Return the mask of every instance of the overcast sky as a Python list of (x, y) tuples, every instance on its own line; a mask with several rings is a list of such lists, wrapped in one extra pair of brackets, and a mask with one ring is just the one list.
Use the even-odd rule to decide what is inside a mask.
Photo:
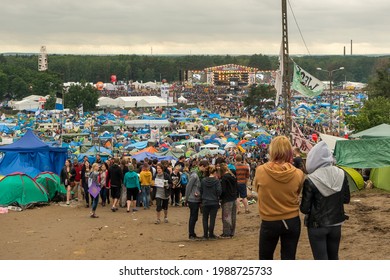
[[(3, 0), (0, 5), (1, 9), (0, 24), (0, 53), (13, 52), (39, 52), (40, 46), (45, 45), (48, 53), (81, 54), (167, 54), (278, 54), (282, 35), (281, 12), (281, 0), (114, 0)], [(350, 51), (350, 41), (353, 40), (353, 54), (390, 54), (390, 38), (389, 34), (390, 20), (390, 0), (369, 1), (365, 0), (289, 0), (307, 46), (311, 54), (343, 54), (344, 45), (348, 55)], [(291, 54), (309, 54), (300, 35), (290, 8), (288, 8), (289, 46)]]

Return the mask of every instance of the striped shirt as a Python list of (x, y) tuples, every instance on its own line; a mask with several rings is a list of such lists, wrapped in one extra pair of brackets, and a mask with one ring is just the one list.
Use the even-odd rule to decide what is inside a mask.
[(250, 173), (249, 166), (245, 164), (241, 163), (238, 163), (235, 165), (236, 169), (236, 173), (237, 183), (240, 184), (246, 184), (250, 176)]

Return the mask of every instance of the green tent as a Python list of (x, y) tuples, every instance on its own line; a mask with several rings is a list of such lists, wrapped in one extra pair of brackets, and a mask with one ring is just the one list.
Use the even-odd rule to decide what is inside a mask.
[(386, 138), (369, 138), (360, 140), (336, 141), (336, 146), (334, 152), (336, 159), (337, 165), (355, 168), (372, 168), (370, 175), (370, 180), (373, 182), (374, 186), (381, 189), (390, 190), (390, 137)]
[(364, 180), (361, 174), (357, 171), (355, 169), (341, 166), (338, 166), (346, 172), (350, 191), (352, 192), (360, 190), (364, 188)]
[(390, 125), (386, 124), (383, 124), (376, 126), (360, 132), (355, 134), (350, 135), (350, 138), (375, 138), (390, 137)]
[(61, 185), (60, 178), (57, 174), (50, 172), (40, 172), (34, 179), (37, 183), (44, 187), (48, 195), (50, 201), (61, 201), (63, 200), (62, 196), (66, 195), (66, 191), (65, 186)]
[(390, 166), (390, 138), (376, 138), (374, 139), (351, 140), (347, 141), (336, 141), (336, 144), (334, 152), (337, 161), (337, 165), (355, 168), (378, 168), (388, 166)]
[(373, 183), (375, 187), (389, 191), (390, 191), (390, 166), (387, 167), (377, 168), (372, 169), (370, 175), (370, 179)]
[(25, 209), (33, 206), (36, 204), (48, 204), (48, 196), (46, 190), (42, 186), (37, 183), (29, 176), (25, 174), (21, 173), (13, 173), (5, 177), (0, 180), (0, 206), (7, 206), (12, 205), (19, 206)]

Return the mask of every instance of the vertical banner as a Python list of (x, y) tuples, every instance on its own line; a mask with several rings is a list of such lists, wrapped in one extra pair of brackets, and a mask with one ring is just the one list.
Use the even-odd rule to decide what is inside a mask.
[(294, 72), (292, 88), (297, 91), (303, 95), (307, 97), (314, 97), (319, 95), (323, 92), (324, 88), (324, 84), (318, 79), (313, 76), (309, 73), (307, 72), (294, 62)]

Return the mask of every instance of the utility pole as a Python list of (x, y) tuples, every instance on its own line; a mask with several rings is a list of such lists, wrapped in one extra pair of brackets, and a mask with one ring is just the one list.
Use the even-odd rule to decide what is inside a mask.
[(290, 86), (289, 63), (289, 54), (288, 33), (287, 10), (286, 0), (282, 0), (282, 32), (283, 54), (283, 78), (282, 91), (282, 95), (284, 99), (285, 115), (285, 132), (284, 132), (287, 137), (291, 139), (292, 124), (291, 107), (291, 91)]

